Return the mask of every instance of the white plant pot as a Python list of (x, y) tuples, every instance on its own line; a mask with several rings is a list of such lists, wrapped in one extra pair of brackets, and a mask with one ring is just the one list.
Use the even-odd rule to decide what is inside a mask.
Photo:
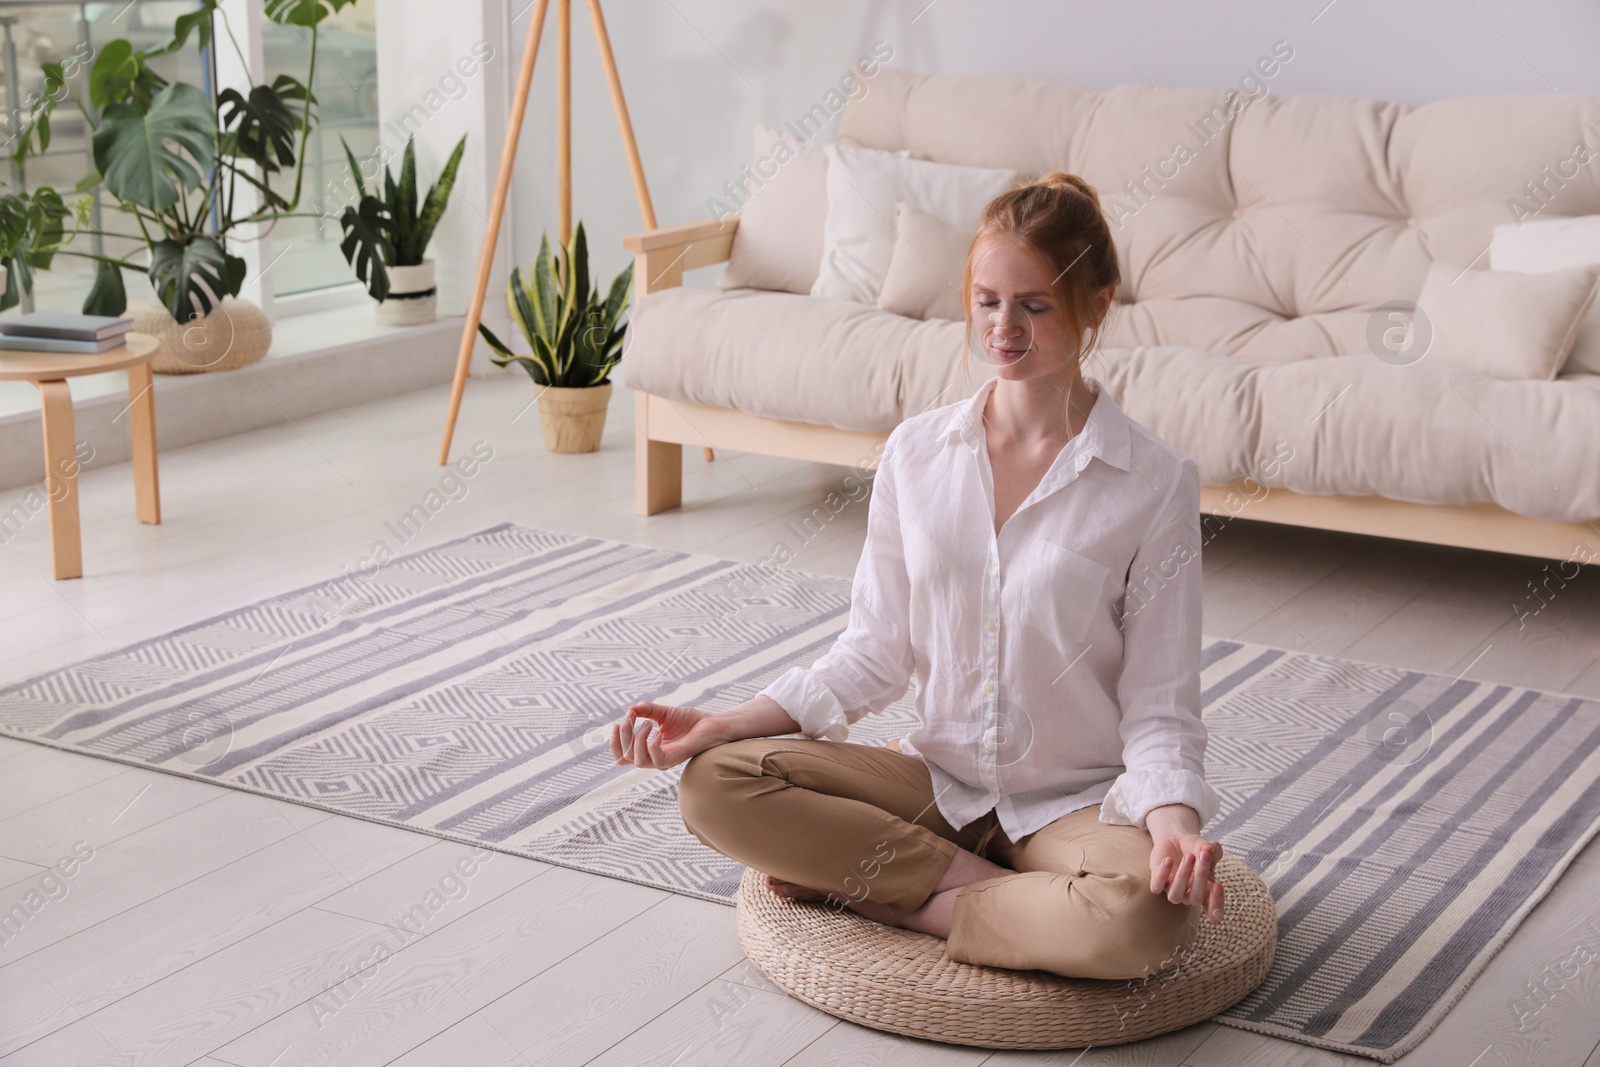
[(404, 326), (436, 321), (435, 262), (426, 258), (421, 264), (408, 266), (391, 266), (387, 268), (390, 284), (390, 291), (386, 299), (376, 303), (377, 320), (383, 325)]

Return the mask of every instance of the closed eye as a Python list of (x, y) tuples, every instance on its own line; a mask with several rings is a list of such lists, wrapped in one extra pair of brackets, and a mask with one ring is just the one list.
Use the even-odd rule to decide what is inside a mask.
[[(1044, 305), (1040, 306), (1024, 304), (1024, 309), (1033, 314), (1039, 314), (1049, 310), (1049, 305)], [(997, 305), (998, 301), (978, 301), (978, 306), (984, 308), (992, 307)]]

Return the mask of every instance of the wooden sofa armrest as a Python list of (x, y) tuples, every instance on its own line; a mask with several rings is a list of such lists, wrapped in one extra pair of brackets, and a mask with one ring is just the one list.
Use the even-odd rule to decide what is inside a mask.
[[(623, 236), (623, 247), (635, 253), (634, 280), (634, 299), (664, 288), (681, 286), (684, 270), (728, 261), (740, 217), (736, 215), (661, 228)], [(648, 398), (640, 397), (637, 402), (636, 443), (638, 472), (637, 505), (639, 513), (646, 516), (667, 507), (676, 507), (681, 501), (681, 444), (653, 441), (649, 432)], [(709, 445), (703, 449), (707, 462), (714, 458), (713, 449)]]
[(635, 253), (635, 293), (638, 297), (660, 289), (681, 285), (684, 270), (728, 261), (739, 216), (733, 215), (723, 219), (712, 219), (624, 235), (623, 247)]

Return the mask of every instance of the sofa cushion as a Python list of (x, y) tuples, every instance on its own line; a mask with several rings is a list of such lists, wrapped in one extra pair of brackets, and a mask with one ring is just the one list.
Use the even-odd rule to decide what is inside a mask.
[(1251, 472), (1254, 464), (1254, 428), (1259, 419), (1258, 368), (1204, 350), (1185, 346), (1109, 348), (1103, 346), (1088, 354), (1082, 372), (1110, 389), (1112, 397), (1130, 418), (1196, 460), (1203, 486), (1232, 484)]
[(826, 159), (821, 145), (813, 141), (799, 143), (789, 131), (780, 131), (757, 122), (753, 130), (752, 185), (748, 198), (742, 204), (733, 196), (727, 208), (739, 214), (739, 228), (735, 231), (729, 262), (716, 281), (721, 289), (744, 287), (806, 293), (815, 281), (823, 251), (822, 234), (826, 211)]
[(873, 91), (844, 108), (838, 134), (879, 150), (908, 149), (933, 161), (1043, 173), (1057, 168), (1080, 174), (1101, 192), (1122, 267), (1120, 330), (1107, 345), (1192, 345), (1258, 364), (1367, 353), (1369, 318), (1386, 302), (1416, 300), (1433, 261), (1465, 267), (1481, 257), (1497, 224), (1537, 211), (1556, 190), (1542, 187), (1541, 165), (1560, 175), (1559, 201), (1564, 214), (1600, 214), (1600, 167), (1569, 165), (1587, 126), (1600, 127), (1600, 94), (1550, 93), (1447, 99), (1416, 107), (1373, 99), (1319, 94), (1267, 95), (1251, 100), (1207, 90), (1126, 85), (1104, 90), (1003, 76), (925, 75), (884, 67), (874, 79)]
[(995, 197), (1010, 189), (1018, 174), (1007, 168), (958, 166), (860, 147), (842, 138), (840, 143), (823, 146), (828, 159), (827, 212), (823, 234), (824, 252), (811, 295), (871, 304), (877, 298), (895, 243), (895, 200), (906, 200), (953, 225), (975, 230), (982, 209)]
[[(1400, 359), (1426, 358), (1505, 380), (1551, 380), (1562, 366), (1595, 299), (1600, 279), (1600, 263), (1537, 274), (1494, 270), (1465, 270), (1439, 263), (1431, 265), (1422, 291), (1417, 300), (1418, 322), (1411, 327), (1411, 345), (1427, 345), (1422, 351), (1400, 353)], [(1431, 335), (1425, 339), (1414, 333), (1424, 322)]]
[(1504, 381), (1429, 360), (1397, 367), (1365, 354), (1264, 365), (1242, 365), (1210, 352), (1182, 346), (1147, 346), (1097, 352), (1093, 372), (1131, 417), (1198, 461), (1203, 485), (1224, 485), (1252, 478), (1265, 487), (1316, 495), (1377, 496), (1420, 503), (1462, 505), (1491, 502), (1517, 513), (1560, 522), (1586, 521), (1600, 514), (1600, 479), (1593, 475), (1594, 427), (1600, 426), (1600, 375), (1553, 381)]
[(957, 398), (949, 377), (961, 354), (964, 323), (911, 319), (865, 304), (785, 293), (742, 290), (724, 292), (674, 286), (640, 297), (631, 313), (628, 339), (617, 374), (623, 385), (666, 398), (732, 408), (751, 414), (860, 431), (889, 431), (907, 415)]
[(918, 319), (934, 318), (965, 322), (962, 283), (967, 255), (976, 229), (952, 225), (906, 201), (898, 200), (895, 206), (895, 239), (892, 254), (875, 304), (883, 310)]
[[(1492, 270), (1542, 273), (1600, 262), (1600, 214), (1570, 218), (1533, 219), (1517, 223), (1503, 223), (1495, 228), (1490, 248), (1489, 265)], [(1561, 371), (1563, 375), (1581, 373), (1600, 374), (1600, 299), (1592, 306)]]
[[(1085, 362), (1084, 374), (1103, 384), (1130, 417), (1196, 460), (1203, 485), (1227, 485), (1252, 477), (1265, 486), (1312, 494), (1373, 495), (1437, 505), (1494, 502), (1514, 512), (1555, 521), (1584, 521), (1600, 515), (1600, 479), (1593, 475), (1594, 428), (1600, 425), (1600, 375), (1581, 375), (1553, 381), (1503, 381), (1427, 359), (1401, 367), (1367, 353), (1269, 364), (1246, 363), (1188, 345), (1102, 347)], [(734, 408), (753, 415), (885, 433), (907, 417), (970, 397), (995, 368), (963, 353), (963, 323), (911, 319), (865, 305), (784, 293), (675, 287), (645, 295), (633, 310), (628, 346), (616, 373), (624, 386), (670, 399)]]

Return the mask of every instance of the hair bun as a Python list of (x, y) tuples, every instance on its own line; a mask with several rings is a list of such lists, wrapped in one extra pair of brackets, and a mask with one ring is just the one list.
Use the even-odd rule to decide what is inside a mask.
[(1098, 208), (1101, 203), (1096, 189), (1079, 175), (1062, 171), (1053, 171), (1038, 178), (1035, 184), (1057, 189), (1070, 189), (1078, 192), (1087, 197)]

